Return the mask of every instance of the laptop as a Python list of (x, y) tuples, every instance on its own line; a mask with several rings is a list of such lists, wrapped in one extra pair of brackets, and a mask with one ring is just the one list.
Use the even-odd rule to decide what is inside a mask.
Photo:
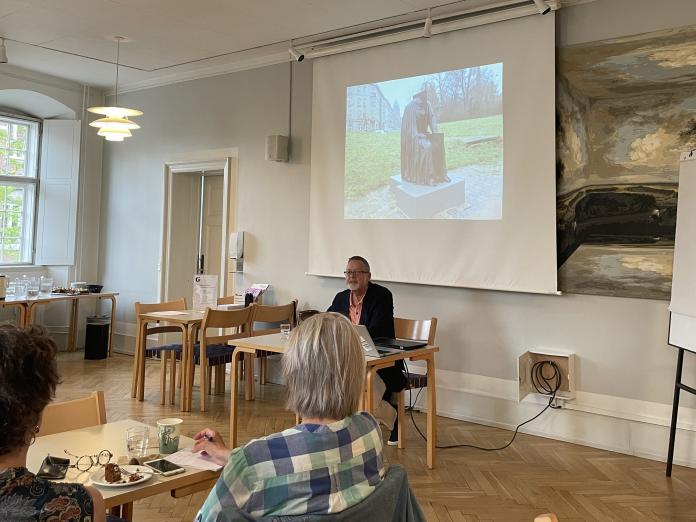
[(381, 337), (374, 339), (374, 342), (377, 347), (392, 348), (402, 350), (411, 350), (423, 347), (427, 345), (427, 341), (416, 341)]
[(377, 358), (396, 353), (402, 353), (402, 350), (388, 347), (376, 347), (365, 325), (353, 325), (360, 338), (363, 351), (365, 356), (377, 357)]

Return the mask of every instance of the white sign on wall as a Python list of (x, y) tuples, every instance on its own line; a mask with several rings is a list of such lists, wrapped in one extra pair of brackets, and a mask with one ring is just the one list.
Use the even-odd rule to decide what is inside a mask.
[(218, 275), (194, 275), (193, 298), (193, 309), (198, 310), (203, 310), (206, 308), (217, 309), (218, 281)]

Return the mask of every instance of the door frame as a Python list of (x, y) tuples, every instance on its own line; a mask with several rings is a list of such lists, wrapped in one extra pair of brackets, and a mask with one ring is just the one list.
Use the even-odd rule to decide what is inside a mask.
[(165, 162), (164, 171), (163, 204), (161, 235), (161, 245), (159, 269), (158, 293), (160, 301), (167, 301), (176, 296), (169, 296), (168, 281), (168, 270), (171, 253), (170, 243), (172, 216), (174, 210), (171, 204), (172, 183), (173, 177), (178, 174), (189, 174), (194, 172), (217, 171), (223, 171), (223, 211), (221, 241), (221, 255), (219, 283), (219, 296), (223, 298), (226, 294), (229, 245), (229, 233), (236, 228), (237, 156), (228, 156), (212, 159), (200, 160), (196, 159)]

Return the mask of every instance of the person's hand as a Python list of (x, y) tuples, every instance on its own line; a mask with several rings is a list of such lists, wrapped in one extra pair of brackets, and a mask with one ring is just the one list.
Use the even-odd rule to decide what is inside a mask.
[(229, 459), (231, 450), (227, 448), (220, 434), (216, 431), (209, 428), (205, 428), (195, 435), (193, 439), (197, 441), (192, 448), (192, 452), (200, 452), (211, 457), (215, 462), (221, 465), (225, 465)]

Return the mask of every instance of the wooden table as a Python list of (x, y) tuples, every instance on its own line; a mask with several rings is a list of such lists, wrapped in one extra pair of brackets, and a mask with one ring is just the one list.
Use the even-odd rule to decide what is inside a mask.
[[(440, 349), (436, 346), (427, 346), (422, 348), (406, 351), (381, 357), (366, 357), (366, 379), (365, 396), (363, 403), (366, 410), (370, 412), (374, 412), (373, 385), (377, 370), (385, 367), (392, 366), (399, 360), (425, 360), (427, 366), (428, 384), (427, 402), (426, 459), (428, 468), (434, 468), (437, 435), (436, 412), (435, 370), (434, 355)], [(279, 333), (261, 336), (230, 340), (228, 344), (235, 346), (232, 360), (236, 362), (238, 354), (243, 354), (246, 360), (252, 360), (257, 351), (267, 351), (281, 354), (285, 352), (286, 341)], [(231, 387), (230, 443), (232, 448), (237, 447), (238, 395), (237, 373), (233, 367), (231, 373), (232, 382)], [(403, 419), (399, 418), (399, 438), (403, 437)], [(254, 383), (246, 379), (246, 396), (250, 397), (248, 387)]]
[[(144, 401), (145, 357), (145, 333), (148, 323), (155, 322), (160, 322), (179, 327), (182, 333), (182, 374), (181, 411), (191, 412), (191, 399), (193, 383), (194, 357), (193, 348), (195, 341), (195, 335), (201, 324), (204, 316), (204, 312), (192, 310), (183, 310), (181, 311), (169, 311), (140, 314), (137, 319), (138, 334), (136, 340), (132, 386), (132, 397), (137, 397), (139, 401)], [(173, 389), (174, 383), (170, 383)]]
[(77, 338), (77, 322), (79, 307), (79, 300), (89, 298), (96, 298), (100, 300), (107, 299), (111, 300), (111, 314), (109, 338), (108, 351), (108, 355), (111, 356), (112, 350), (112, 342), (115, 318), (116, 298), (119, 294), (115, 292), (103, 292), (99, 293), (79, 294), (72, 295), (68, 294), (60, 294), (40, 295), (30, 298), (29, 297), (23, 298), (9, 297), (0, 302), (3, 307), (17, 307), (19, 314), (19, 327), (25, 327), (34, 323), (35, 317), (35, 311), (37, 306), (60, 301), (70, 301), (70, 309), (71, 309), (69, 326), (68, 347), (69, 351), (75, 351)]
[[(75, 455), (96, 454), (105, 449), (111, 451), (114, 455), (113, 461), (127, 454), (125, 439), (125, 433), (128, 428), (141, 426), (150, 428), (151, 438), (156, 436), (156, 428), (128, 419), (36, 438), (35, 443), (29, 447), (27, 459), (27, 468), (36, 474), (47, 454), (62, 458), (66, 457), (64, 450), (68, 450)], [(221, 473), (206, 470), (188, 469), (183, 473), (167, 477), (160, 475), (154, 475), (147, 481), (133, 486), (123, 487), (105, 487), (92, 484), (90, 477), (97, 469), (96, 467), (87, 472), (81, 472), (74, 468), (69, 468), (66, 478), (60, 482), (75, 482), (96, 487), (102, 494), (107, 508), (113, 508), (169, 491), (175, 497), (184, 496), (194, 491), (199, 491), (213, 484)], [(179, 448), (193, 447), (194, 440), (188, 437), (180, 436)], [(153, 438), (149, 445), (153, 447)]]

